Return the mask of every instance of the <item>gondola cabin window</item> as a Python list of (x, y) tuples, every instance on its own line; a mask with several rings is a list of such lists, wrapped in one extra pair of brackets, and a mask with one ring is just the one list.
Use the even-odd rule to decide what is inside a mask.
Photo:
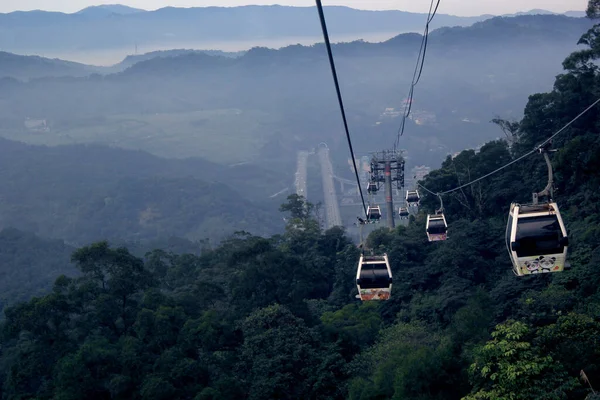
[(447, 229), (443, 219), (430, 219), (429, 223), (428, 232), (431, 234), (445, 234)]
[(370, 263), (363, 266), (360, 277), (360, 284), (361, 288), (366, 289), (371, 289), (383, 287), (387, 287), (389, 282), (389, 277), (387, 267), (384, 261), (379, 263)]
[(564, 251), (564, 246), (561, 241), (562, 237), (561, 227), (556, 216), (551, 215), (543, 216), (520, 218), (517, 225), (515, 250), (518, 257), (527, 257), (536, 256), (540, 254), (560, 254)]

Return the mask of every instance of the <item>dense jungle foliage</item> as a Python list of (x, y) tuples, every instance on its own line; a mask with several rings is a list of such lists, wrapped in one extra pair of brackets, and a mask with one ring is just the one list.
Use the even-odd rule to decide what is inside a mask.
[[(555, 196), (570, 231), (570, 268), (562, 273), (514, 277), (503, 239), (510, 201), (526, 202), (547, 183), (543, 158), (535, 154), (493, 176), (445, 197), (445, 210), (449, 223), (449, 239), (443, 243), (428, 243), (424, 231), (425, 212), (438, 206), (434, 197), (424, 198), (424, 210), (405, 227), (375, 230), (367, 240), (372, 250), (389, 253), (394, 276), (392, 300), (382, 303), (359, 303), (354, 282), (359, 249), (346, 238), (341, 227), (322, 231), (301, 198), (291, 196), (280, 209), (290, 217), (285, 233), (264, 239), (241, 231), (215, 248), (205, 247), (199, 255), (151, 251), (141, 258), (102, 242), (78, 249), (71, 256), (81, 275), (58, 277), (50, 294), (6, 308), (3, 326), (0, 365), (3, 399), (361, 399), (580, 399), (597, 397), (592, 389), (600, 389), (600, 238), (600, 161), (600, 109), (595, 107), (554, 140), (553, 164), (557, 175)], [(437, 193), (489, 172), (531, 150), (600, 97), (600, 73), (595, 62), (600, 55), (600, 25), (581, 37), (587, 48), (569, 56), (551, 92), (531, 95), (522, 121), (510, 124), (507, 140), (488, 143), (478, 152), (464, 151), (427, 177), (421, 184)], [(589, 15), (598, 15), (597, 7), (591, 2)]]

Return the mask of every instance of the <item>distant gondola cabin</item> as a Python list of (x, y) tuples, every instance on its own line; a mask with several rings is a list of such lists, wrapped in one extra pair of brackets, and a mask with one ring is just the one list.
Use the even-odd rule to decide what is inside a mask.
[(407, 190), (405, 199), (408, 206), (419, 206), (420, 198), (419, 194), (417, 190)]
[(369, 182), (367, 188), (367, 192), (370, 194), (376, 193), (378, 191), (378, 187), (376, 183), (374, 182)]
[(408, 209), (405, 207), (400, 207), (399, 210), (399, 215), (400, 219), (408, 219), (410, 214), (409, 213)]
[(367, 211), (367, 218), (369, 222), (378, 222), (381, 218), (382, 217), (380, 208), (377, 204), (376, 206), (368, 206)]
[(427, 215), (426, 231), (429, 242), (438, 241), (442, 241), (447, 239), (447, 225), (444, 214), (443, 213), (439, 214)]

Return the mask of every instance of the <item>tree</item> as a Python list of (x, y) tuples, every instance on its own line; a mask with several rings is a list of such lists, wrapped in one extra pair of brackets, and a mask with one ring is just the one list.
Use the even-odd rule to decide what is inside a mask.
[(281, 205), (278, 211), (285, 212), (289, 212), (292, 219), (299, 219), (303, 221), (309, 218), (314, 207), (314, 205), (306, 200), (302, 195), (292, 194), (287, 197), (288, 202)]
[(371, 348), (357, 357), (352, 363), (356, 378), (350, 383), (350, 389), (349, 398), (353, 400), (383, 399), (412, 400), (428, 398), (445, 399), (454, 398), (455, 393), (453, 385), (445, 379), (445, 370), (452, 361), (450, 344), (448, 338), (432, 330), (420, 321), (414, 321), (410, 323), (398, 323), (382, 331), (379, 341)]
[(591, 19), (596, 19), (600, 18), (600, 0), (589, 0), (586, 12), (587, 17)]
[(500, 128), (505, 135), (510, 146), (511, 145), (518, 140), (520, 124), (518, 121), (510, 121), (499, 118), (501, 117), (497, 117), (489, 121), (500, 127)]
[(530, 327), (523, 323), (509, 320), (505, 323), (498, 325), (492, 335), (492, 340), (480, 348), (475, 360), (470, 369), (474, 388), (471, 394), (463, 398), (463, 400), (500, 399), (520, 400), (531, 399), (545, 399), (560, 400), (565, 399), (568, 392), (578, 385), (576, 379), (569, 377), (563, 365), (558, 361), (532, 344), (533, 333)]
[(349, 304), (336, 312), (325, 312), (321, 318), (324, 327), (327, 331), (338, 335), (356, 348), (365, 348), (374, 343), (377, 334), (382, 326), (381, 316), (377, 312), (378, 305), (371, 302), (367, 302), (359, 305)]
[[(246, 376), (248, 388), (248, 396), (250, 400), (263, 399), (337, 398), (335, 384), (325, 383), (319, 375), (337, 364), (339, 370), (340, 356), (335, 357), (335, 352), (328, 352), (321, 348), (315, 335), (302, 320), (296, 317), (286, 307), (275, 305), (253, 312), (242, 324), (244, 343), (241, 349), (241, 367), (248, 372)], [(326, 389), (324, 393), (313, 393), (316, 388)], [(335, 380), (335, 374), (328, 377)], [(315, 382), (319, 383), (316, 387)]]
[[(149, 271), (146, 270), (142, 260), (134, 256), (125, 248), (111, 249), (105, 240), (76, 250), (72, 256), (72, 260), (84, 275), (74, 281), (79, 291), (84, 298), (89, 298), (94, 304), (93, 313), (89, 316), (96, 321), (100, 320), (102, 325), (108, 326), (119, 334), (128, 330), (134, 324), (137, 305), (136, 294), (154, 285), (155, 281)], [(116, 314), (114, 306), (119, 308)]]

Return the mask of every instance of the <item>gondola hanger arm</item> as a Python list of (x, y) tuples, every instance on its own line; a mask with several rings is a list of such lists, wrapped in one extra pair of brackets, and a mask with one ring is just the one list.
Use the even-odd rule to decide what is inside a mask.
[(538, 147), (538, 151), (542, 154), (546, 163), (548, 172), (548, 181), (546, 186), (541, 192), (533, 194), (533, 203), (537, 205), (540, 198), (546, 198), (551, 202), (553, 198), (553, 171), (551, 162), (549, 156), (549, 151), (554, 151), (549, 149), (551, 142), (545, 142), (542, 146)]
[(443, 213), (444, 209), (443, 203), (443, 199), (440, 193), (438, 193), (436, 194), (440, 201), (440, 207), (437, 211), (436, 209), (436, 214), (438, 214)]

